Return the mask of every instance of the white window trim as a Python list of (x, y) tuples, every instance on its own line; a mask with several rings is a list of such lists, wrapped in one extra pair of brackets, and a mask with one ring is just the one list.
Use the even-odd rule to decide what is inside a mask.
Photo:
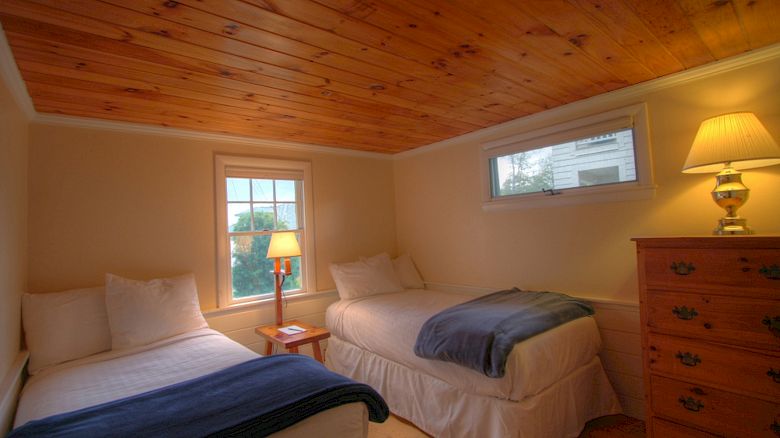
[(303, 224), (304, 232), (302, 236), (301, 248), (303, 255), (301, 259), (301, 268), (304, 272), (304, 280), (301, 286), (303, 293), (308, 293), (316, 290), (316, 277), (314, 235), (313, 200), (313, 193), (311, 163), (302, 161), (270, 159), (251, 157), (224, 155), (215, 155), (215, 190), (217, 269), (217, 295), (218, 308), (227, 308), (245, 305), (249, 302), (258, 302), (268, 299), (268, 294), (259, 295), (253, 300), (242, 299), (238, 300), (232, 300), (232, 287), (230, 283), (230, 245), (227, 231), (227, 216), (226, 169), (238, 167), (245, 168), (249, 171), (293, 171), (303, 174), (303, 215), (298, 224)]
[[(483, 211), (527, 209), (591, 203), (650, 199), (654, 198), (656, 187), (653, 174), (650, 149), (647, 107), (644, 102), (590, 116), (546, 126), (482, 144), (480, 161), (482, 186)], [(516, 153), (564, 142), (613, 129), (625, 124), (628, 117), (633, 123), (635, 157), (637, 176), (636, 181), (571, 189), (561, 189), (560, 194), (550, 195), (542, 193), (524, 194), (494, 197), (491, 190), (490, 158)]]

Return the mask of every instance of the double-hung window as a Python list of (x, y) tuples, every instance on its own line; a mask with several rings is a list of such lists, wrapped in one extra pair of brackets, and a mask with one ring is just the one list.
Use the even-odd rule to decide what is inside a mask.
[(546, 126), (506, 138), (483, 144), (482, 150), (483, 182), (483, 207), (487, 209), (502, 208), (528, 208), (542, 206), (650, 198), (654, 193), (648, 141), (646, 107), (640, 104), (562, 123)]
[(272, 233), (278, 231), (294, 231), (302, 251), (302, 256), (292, 258), (292, 275), (285, 280), (283, 292), (298, 293), (314, 290), (313, 224), (312, 217), (310, 164), (305, 162), (218, 155), (215, 159), (215, 179), (217, 206), (217, 250), (219, 306), (223, 307), (271, 298), (274, 292), (273, 260), (265, 258)]

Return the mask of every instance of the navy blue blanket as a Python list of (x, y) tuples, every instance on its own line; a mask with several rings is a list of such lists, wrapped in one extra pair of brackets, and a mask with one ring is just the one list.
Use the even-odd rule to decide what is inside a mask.
[(595, 313), (591, 306), (566, 295), (557, 293), (524, 291), (514, 288), (493, 293), (446, 309), (430, 318), (420, 330), (414, 349), (416, 355), (425, 358), (453, 362), (476, 370), (490, 377), (504, 377), (506, 359), (516, 343), (572, 320)]
[(347, 403), (360, 401), (366, 403), (371, 421), (383, 422), (389, 414), (388, 408), (381, 396), (370, 387), (329, 371), (313, 359), (299, 355), (285, 354), (254, 359), (205, 376), (124, 399), (32, 421), (12, 431), (8, 437), (192, 437), (266, 436), (326, 409)]

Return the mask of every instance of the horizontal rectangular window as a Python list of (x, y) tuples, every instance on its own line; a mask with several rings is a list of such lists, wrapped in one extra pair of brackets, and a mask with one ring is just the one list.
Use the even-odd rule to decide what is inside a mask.
[[(611, 184), (636, 181), (633, 129), (629, 128), (602, 134), (598, 136), (578, 139), (530, 150), (490, 158), (492, 181), (492, 195), (496, 197), (543, 192), (551, 192), (594, 185)], [(605, 167), (606, 163), (613, 164)]]
[(481, 157), (483, 169), (483, 208), (489, 209), (522, 208), (651, 198), (655, 194), (650, 157), (646, 105), (639, 104), (563, 122), (547, 125), (505, 138), (483, 144)]

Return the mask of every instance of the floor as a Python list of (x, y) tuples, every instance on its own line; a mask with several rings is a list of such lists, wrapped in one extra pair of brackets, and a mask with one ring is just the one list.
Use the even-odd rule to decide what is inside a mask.
[[(624, 415), (612, 415), (593, 420), (587, 424), (579, 438), (645, 438), (644, 422)], [(391, 415), (383, 424), (369, 423), (369, 438), (424, 438), (429, 436), (404, 420)]]

